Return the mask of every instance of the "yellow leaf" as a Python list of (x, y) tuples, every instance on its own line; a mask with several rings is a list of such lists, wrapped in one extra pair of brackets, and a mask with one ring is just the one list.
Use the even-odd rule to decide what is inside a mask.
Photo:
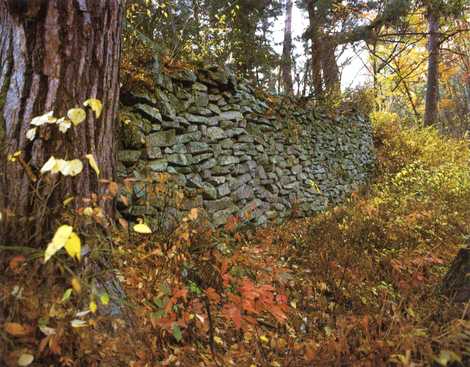
[(189, 215), (188, 216), (190, 220), (195, 221), (198, 217), (198, 209), (196, 208), (192, 208)]
[(91, 301), (89, 305), (89, 309), (92, 313), (96, 313), (97, 309), (97, 304), (93, 301)]
[(152, 230), (144, 223), (140, 223), (135, 225), (134, 224), (133, 230), (138, 233), (145, 234), (151, 234), (152, 232)]
[(109, 296), (106, 292), (105, 292), (100, 295), (100, 300), (103, 305), (107, 305), (109, 302), (110, 301)]
[(80, 160), (76, 159), (69, 161), (63, 161), (63, 162), (60, 167), (60, 172), (65, 176), (75, 176), (81, 173), (83, 169), (83, 164)]
[(265, 336), (263, 335), (258, 338), (264, 343), (268, 343), (269, 341), (269, 339)]
[(80, 293), (81, 291), (81, 285), (80, 281), (77, 277), (73, 277), (71, 281), (72, 288), (73, 288), (76, 293)]
[(214, 336), (214, 340), (217, 344), (222, 345), (223, 345), (223, 341), (220, 337), (216, 336)]
[(83, 210), (83, 214), (86, 216), (92, 216), (93, 214), (93, 209), (91, 207), (87, 207)]
[(81, 246), (81, 241), (77, 234), (74, 232), (72, 232), (65, 245), (65, 248), (68, 254), (73, 258), (77, 258), (77, 260), (80, 260)]
[(65, 245), (72, 233), (73, 229), (70, 225), (61, 225), (57, 230), (54, 235), (52, 240), (49, 244), (45, 252), (45, 263), (58, 251), (65, 246)]
[(83, 103), (84, 106), (87, 107), (89, 106), (95, 113), (97, 119), (100, 117), (102, 110), (103, 107), (101, 101), (97, 99), (91, 98), (90, 98)]
[(75, 126), (76, 126), (83, 122), (86, 118), (86, 112), (81, 108), (72, 108), (74, 109), (70, 109), (67, 113), (67, 116), (74, 125)]
[(41, 126), (47, 123), (54, 123), (58, 120), (53, 116), (53, 111), (51, 111), (43, 115), (33, 118), (31, 122), (31, 125), (36, 126)]
[(34, 360), (34, 356), (30, 354), (24, 353), (20, 355), (17, 362), (18, 366), (20, 366), (25, 367), (30, 365)]
[(72, 197), (70, 197), (66, 198), (63, 202), (63, 205), (64, 207), (71, 203), (74, 199), (73, 195)]
[(87, 322), (82, 320), (76, 319), (75, 319), (71, 321), (71, 326), (74, 328), (78, 328), (85, 327), (87, 326)]
[(100, 175), (100, 171), (96, 161), (93, 155), (91, 154), (87, 154), (86, 157), (88, 160), (90, 165), (96, 173), (97, 177), (98, 176)]

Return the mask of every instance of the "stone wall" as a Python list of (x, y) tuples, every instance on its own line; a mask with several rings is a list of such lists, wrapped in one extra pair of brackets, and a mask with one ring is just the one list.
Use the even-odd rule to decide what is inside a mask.
[[(182, 205), (185, 210), (194, 207), (204, 208), (211, 222), (216, 226), (223, 225), (231, 215), (262, 225), (269, 220), (280, 220), (288, 215), (307, 216), (322, 210), (328, 205), (338, 203), (359, 185), (365, 183), (374, 164), (374, 154), (370, 122), (358, 114), (350, 113), (337, 118), (330, 118), (320, 112), (292, 103), (271, 103), (267, 98), (259, 96), (246, 82), (238, 80), (227, 70), (215, 66), (193, 72), (186, 70), (176, 72), (171, 75), (157, 74), (155, 92), (137, 91), (123, 94), (122, 100), (118, 173), (121, 179), (132, 178), (134, 188), (127, 193), (126, 205), (121, 208), (123, 214), (132, 217), (152, 217), (162, 213), (162, 205), (149, 199), (143, 183), (156, 173), (164, 172), (171, 173), (178, 185), (185, 188), (187, 199)], [(170, 214), (177, 219), (179, 211), (173, 209)]]

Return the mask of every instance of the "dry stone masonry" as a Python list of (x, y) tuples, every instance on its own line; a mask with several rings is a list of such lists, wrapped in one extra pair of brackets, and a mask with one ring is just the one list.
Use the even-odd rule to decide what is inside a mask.
[[(359, 185), (365, 183), (374, 164), (374, 156), (371, 127), (368, 120), (358, 114), (352, 113), (333, 119), (312, 109), (270, 103), (266, 98), (258, 96), (248, 83), (237, 79), (226, 69), (214, 66), (195, 71), (184, 70), (168, 75), (161, 73), (155, 75), (156, 89), (154, 93), (136, 91), (124, 94), (122, 99), (118, 172), (121, 179), (131, 178), (135, 188), (127, 193), (127, 204), (120, 209), (123, 215), (133, 218), (145, 216), (150, 220), (162, 213), (162, 205), (149, 199), (143, 184), (153, 173), (168, 172), (188, 194), (182, 208), (187, 209), (194, 207), (204, 208), (213, 226), (224, 225), (230, 216), (237, 216), (243, 220), (260, 225), (270, 220), (281, 220), (289, 215), (304, 216), (311, 215), (339, 202)], [(165, 215), (177, 220), (180, 210), (165, 208)]]

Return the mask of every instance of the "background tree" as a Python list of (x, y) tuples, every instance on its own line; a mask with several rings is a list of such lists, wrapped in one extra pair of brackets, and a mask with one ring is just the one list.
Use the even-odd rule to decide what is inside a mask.
[(289, 95), (293, 94), (292, 67), (292, 51), (293, 47), (292, 42), (292, 22), (293, 0), (286, 0), (286, 13), (285, 17), (284, 38), (283, 46), (282, 63), (281, 69), (283, 84), (284, 92)]
[[(115, 123), (118, 104), (119, 88), (118, 71), (120, 55), (120, 40), (124, 2), (118, 0), (98, 1), (24, 1), (0, 0), (0, 101), (3, 156), (1, 160), (0, 192), (3, 218), (0, 236), (1, 241), (13, 244), (28, 244), (34, 237), (37, 241), (44, 235), (50, 234), (52, 224), (62, 209), (64, 198), (73, 196), (75, 205), (81, 205), (80, 199), (90, 197), (92, 193), (100, 193), (99, 179), (86, 163), (83, 172), (74, 178), (65, 178), (58, 175), (38, 175), (39, 170), (50, 156), (67, 159), (83, 159), (86, 154), (93, 154), (101, 170), (100, 178), (112, 179), (114, 174), (115, 138)], [(55, 128), (47, 128), (32, 142), (25, 137), (34, 117), (53, 110), (55, 116), (64, 116), (68, 109), (80, 105), (91, 96), (102, 101), (104, 108), (98, 121), (90, 112), (84, 122), (64, 135)], [(15, 162), (7, 161), (5, 157), (21, 151)], [(106, 207), (108, 213), (112, 213), (112, 207), (109, 203)]]

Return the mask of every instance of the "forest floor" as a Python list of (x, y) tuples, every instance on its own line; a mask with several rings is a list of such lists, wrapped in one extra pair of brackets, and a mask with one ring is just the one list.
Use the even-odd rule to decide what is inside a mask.
[(375, 132), (378, 160), (377, 175), (369, 187), (354, 193), (344, 204), (312, 218), (290, 220), (282, 225), (259, 229), (242, 227), (234, 219), (220, 232), (209, 231), (192, 212), (176, 231), (169, 235), (139, 235), (117, 230), (106, 236), (89, 232), (87, 241), (93, 246), (92, 256), (109, 258), (127, 296), (122, 305), (128, 309), (129, 319), (102, 313), (116, 299), (98, 288), (96, 272), (77, 271), (83, 266), (60, 254), (45, 265), (42, 252), (24, 248), (0, 254), (2, 281), (0, 289), (0, 365), (13, 366), (289, 366), (448, 366), (470, 365), (470, 304), (455, 303), (440, 293), (440, 284), (452, 260), (470, 232), (470, 151), (467, 141), (442, 138), (435, 130), (398, 128), (392, 123), (375, 121)]

